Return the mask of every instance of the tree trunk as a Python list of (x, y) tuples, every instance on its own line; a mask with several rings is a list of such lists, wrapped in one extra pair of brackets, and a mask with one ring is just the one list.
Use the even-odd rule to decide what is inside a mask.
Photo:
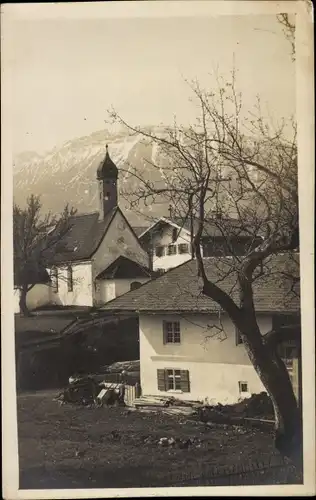
[(26, 303), (27, 289), (23, 288), (22, 288), (20, 292), (19, 306), (20, 308), (20, 314), (25, 317), (31, 316), (31, 314), (28, 308)]
[(255, 335), (251, 332), (245, 330), (243, 339), (246, 350), (254, 367), (271, 398), (274, 407), (276, 423), (275, 426), (275, 443), (276, 447), (281, 454), (290, 459), (297, 467), (302, 468), (302, 423), (301, 412), (294, 394), (293, 387), (286, 368), (275, 349), (271, 350), (262, 340), (261, 334), (257, 326), (253, 325), (254, 328), (259, 331)]

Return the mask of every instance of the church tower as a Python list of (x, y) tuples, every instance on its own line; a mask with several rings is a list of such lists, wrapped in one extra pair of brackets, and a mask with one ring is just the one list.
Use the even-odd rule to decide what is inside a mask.
[(110, 210), (117, 206), (118, 200), (117, 188), (118, 170), (116, 166), (109, 156), (108, 149), (108, 145), (106, 145), (106, 154), (104, 160), (100, 164), (97, 170), (97, 177), (99, 192), (99, 217), (102, 221)]

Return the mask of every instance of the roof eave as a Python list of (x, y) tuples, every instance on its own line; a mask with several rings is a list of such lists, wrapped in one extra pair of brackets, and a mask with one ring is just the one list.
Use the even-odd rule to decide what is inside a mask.
[(164, 217), (161, 217), (157, 220), (148, 228), (142, 233), (138, 236), (139, 239), (143, 237), (146, 233), (153, 229), (158, 223), (163, 222), (179, 229), (181, 229), (185, 232), (189, 234), (190, 234), (190, 231), (174, 222)]
[[(228, 314), (220, 308), (211, 310), (201, 309), (161, 309), (163, 310), (145, 308), (147, 309), (135, 308), (122, 308), (116, 309), (104, 308), (100, 308), (103, 312), (107, 311), (112, 314), (133, 313), (140, 315), (141, 314), (150, 314), (155, 315), (168, 314), (168, 315), (172, 314), (176, 315), (183, 314), (206, 314), (211, 315), (220, 313), (223, 314)], [(262, 315), (285, 314), (300, 314), (300, 309), (278, 309), (276, 310), (262, 310), (257, 311), (257, 314)]]
[(57, 262), (53, 262), (48, 264), (48, 267), (50, 267), (57, 266), (55, 267), (66, 265), (74, 262), (77, 264), (91, 262), (92, 258), (90, 257), (81, 257), (77, 259), (76, 258), (64, 260)]

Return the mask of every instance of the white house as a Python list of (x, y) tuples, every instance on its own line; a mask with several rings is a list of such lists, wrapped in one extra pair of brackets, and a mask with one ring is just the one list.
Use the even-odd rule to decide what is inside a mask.
[[(211, 403), (234, 403), (241, 397), (245, 397), (265, 390), (249, 359), (236, 328), (229, 318), (215, 302), (201, 293), (201, 283), (197, 277), (195, 260), (190, 261), (177, 267), (135, 290), (124, 295), (105, 305), (103, 309), (119, 313), (134, 311), (139, 314), (139, 330), (141, 385), (143, 395), (173, 395), (186, 400), (207, 400)], [(296, 295), (289, 297), (285, 288), (278, 286), (275, 274), (256, 285), (255, 301), (259, 326), (262, 334), (269, 332), (276, 321), (298, 321), (299, 313), (299, 300)], [(204, 260), (207, 275), (213, 282), (221, 278), (220, 269), (226, 275), (218, 285), (237, 299), (238, 290), (234, 289), (234, 275), (225, 273), (227, 269), (224, 259), (210, 258)], [(298, 354), (295, 346), (284, 345), (280, 353), (286, 361), (297, 395), (298, 393)], [(279, 269), (285, 265), (286, 256), (276, 256), (271, 264)]]
[[(166, 271), (188, 261), (192, 258), (191, 233), (193, 238), (198, 228), (198, 221), (195, 217), (192, 222), (188, 219), (183, 221), (181, 218), (168, 218), (162, 217), (155, 221), (150, 226), (139, 232), (139, 239), (143, 247), (147, 249), (152, 261), (152, 266), (154, 270)], [(237, 219), (227, 218), (223, 218), (218, 215), (205, 221), (201, 241), (201, 253), (204, 257), (229, 255), (232, 252), (239, 255), (243, 254), (245, 250), (245, 245), (253, 245), (258, 242), (258, 238), (254, 239), (252, 235), (243, 228)]]
[[(126, 218), (118, 206), (117, 180), (118, 176), (118, 169), (111, 159), (106, 146), (106, 154), (97, 171), (100, 211), (95, 213), (75, 215), (70, 218), (70, 228), (59, 245), (62, 250), (54, 249), (46, 255), (49, 265), (50, 282), (40, 283), (34, 286), (27, 296), (27, 304), (31, 309), (46, 304), (76, 305), (83, 306), (98, 306), (138, 286), (151, 278), (151, 272), (149, 268), (149, 257)], [(19, 292), (15, 289), (16, 312), (19, 312)]]
[(187, 227), (182, 227), (172, 220), (162, 217), (157, 221), (156, 221), (139, 235), (139, 238), (143, 245), (152, 256), (152, 266), (154, 270), (166, 271), (183, 263), (191, 259), (192, 258), (191, 245), (191, 239), (190, 232)]

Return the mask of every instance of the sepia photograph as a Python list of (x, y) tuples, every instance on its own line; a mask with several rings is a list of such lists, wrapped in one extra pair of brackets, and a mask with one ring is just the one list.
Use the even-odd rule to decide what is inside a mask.
[(315, 495), (315, 360), (313, 262), (314, 246), (313, 233), (314, 161), (312, 5), (304, 1), (208, 1), (184, 1), (21, 4), (2, 6), (2, 250), (2, 289), (3, 477), (5, 498), (78, 498), (195, 495)]

